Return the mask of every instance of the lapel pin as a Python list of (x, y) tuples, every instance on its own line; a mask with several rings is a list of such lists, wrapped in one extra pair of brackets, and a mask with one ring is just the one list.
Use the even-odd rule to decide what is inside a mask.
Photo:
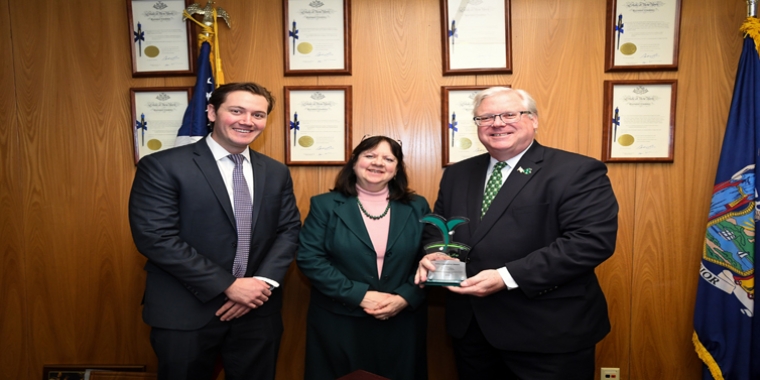
[(522, 167), (518, 167), (517, 171), (522, 174), (529, 175), (531, 174), (532, 170), (532, 168), (527, 168), (523, 169)]

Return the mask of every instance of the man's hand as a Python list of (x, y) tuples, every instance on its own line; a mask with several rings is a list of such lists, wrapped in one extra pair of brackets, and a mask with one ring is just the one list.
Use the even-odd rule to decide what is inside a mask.
[(374, 316), (376, 319), (383, 320), (393, 317), (410, 304), (402, 297), (398, 295), (384, 293), (380, 293), (388, 296), (378, 304), (376, 308), (372, 309), (366, 308), (363, 310), (368, 314)]
[(228, 321), (233, 319), (238, 318), (248, 313), (252, 309), (248, 307), (230, 300), (229, 300), (214, 314), (219, 317), (221, 321)]
[(457, 259), (442, 253), (431, 253), (423, 257), (418, 264), (418, 268), (415, 275), (414, 282), (422, 288), (424, 287), (424, 284), (427, 280), (427, 275), (429, 271), (435, 271), (435, 267), (432, 261), (441, 260), (459, 260)]
[(506, 289), (506, 285), (503, 279), (496, 269), (492, 269), (480, 271), (482, 272), (461, 282), (459, 287), (450, 286), (446, 288), (455, 293), (480, 297), (484, 297), (501, 290)]
[(249, 277), (244, 278), (239, 278), (234, 281), (232, 285), (228, 288), (224, 292), (228, 299), (248, 308), (255, 308), (264, 304), (270, 298), (268, 298), (271, 294), (270, 285), (260, 279)]

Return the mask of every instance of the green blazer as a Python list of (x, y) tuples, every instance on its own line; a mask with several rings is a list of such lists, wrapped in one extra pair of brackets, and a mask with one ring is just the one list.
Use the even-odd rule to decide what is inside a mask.
[(297, 264), (303, 274), (308, 277), (312, 285), (311, 302), (335, 313), (356, 316), (368, 316), (359, 306), (367, 291), (372, 290), (401, 295), (409, 304), (411, 309), (415, 309), (424, 302), (425, 292), (412, 282), (419, 261), (424, 253), (421, 244), (423, 225), (420, 219), (431, 211), (425, 198), (416, 195), (408, 205), (392, 200), (390, 212), (390, 228), (382, 273), (378, 278), (375, 251), (357, 205), (356, 197), (347, 197), (335, 191), (312, 197), (309, 213), (300, 234), (300, 245), (297, 257)]

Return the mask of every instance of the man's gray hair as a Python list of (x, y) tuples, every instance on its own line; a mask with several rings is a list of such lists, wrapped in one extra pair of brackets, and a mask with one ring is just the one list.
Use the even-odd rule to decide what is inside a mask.
[(509, 87), (495, 86), (478, 92), (475, 97), (473, 103), (473, 113), (475, 112), (485, 98), (501, 93), (508, 92), (515, 92), (519, 95), (523, 102), (523, 105), (527, 111), (530, 111), (532, 116), (538, 117), (538, 113), (536, 103), (532, 96), (527, 92), (521, 89), (514, 89)]

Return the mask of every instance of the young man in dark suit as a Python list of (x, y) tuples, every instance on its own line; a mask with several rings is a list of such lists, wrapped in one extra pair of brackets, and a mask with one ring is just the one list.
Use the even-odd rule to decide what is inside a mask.
[(248, 148), (264, 129), (274, 100), (268, 90), (256, 83), (233, 83), (218, 87), (211, 95), (208, 116), (213, 125), (211, 134), (198, 142), (145, 156), (140, 160), (130, 196), (129, 215), (133, 237), (138, 250), (147, 258), (143, 318), (151, 327), (151, 343), (158, 358), (160, 379), (211, 379), (217, 357), (222, 359), (226, 379), (273, 379), (282, 330), (281, 306), (282, 292), (280, 286), (297, 249), (300, 217), (296, 204), (291, 176), (285, 165)]
[[(447, 218), (466, 216), (471, 223), (456, 229), (455, 240), (470, 246), (471, 251), (459, 259), (466, 262), (467, 279), (458, 287), (450, 287), (446, 303), (447, 332), (452, 336), (460, 379), (536, 379), (549, 380), (594, 379), (594, 347), (610, 330), (606, 301), (594, 272), (596, 267), (614, 253), (616, 239), (618, 206), (604, 164), (595, 159), (541, 145), (535, 139), (539, 119), (535, 102), (527, 92), (504, 87), (494, 87), (481, 92), (475, 97), (474, 119), (478, 127), (478, 134), (488, 153), (462, 161), (445, 169), (433, 212)], [(415, 281), (424, 285), (429, 271), (436, 269), (430, 261), (449, 258), (438, 253), (426, 255), (420, 262)], [(440, 239), (440, 232), (426, 228), (424, 244)]]

